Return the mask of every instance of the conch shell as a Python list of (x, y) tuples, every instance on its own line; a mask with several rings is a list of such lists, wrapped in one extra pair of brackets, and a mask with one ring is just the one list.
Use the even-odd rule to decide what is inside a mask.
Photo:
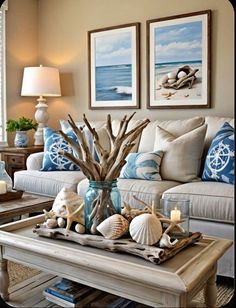
[(134, 218), (131, 222), (129, 227), (129, 231), (131, 236), (133, 240), (140, 244), (147, 245), (152, 245), (158, 242), (161, 237), (162, 233), (162, 227), (161, 223), (154, 213), (152, 214), (146, 213), (135, 217)]
[(168, 234), (164, 233), (163, 233), (161, 238), (159, 242), (159, 247), (163, 248), (167, 247), (168, 248), (173, 248), (176, 244), (179, 241), (176, 239), (172, 242), (171, 243), (170, 236)]
[[(81, 197), (75, 192), (70, 190), (69, 188), (63, 187), (59, 193), (57, 195), (55, 199), (52, 207), (52, 211), (56, 214), (57, 217), (62, 217), (66, 215), (67, 213), (66, 205), (70, 210), (72, 212), (74, 212), (80, 205), (83, 201), (84, 201), (82, 197)], [(77, 215), (82, 218), (83, 218), (83, 211), (82, 211)]]
[(105, 238), (110, 239), (117, 239), (124, 235), (124, 234), (128, 232), (129, 228), (129, 224), (128, 220), (123, 217), (122, 215), (118, 214), (114, 214), (106, 219), (97, 226), (97, 229)]

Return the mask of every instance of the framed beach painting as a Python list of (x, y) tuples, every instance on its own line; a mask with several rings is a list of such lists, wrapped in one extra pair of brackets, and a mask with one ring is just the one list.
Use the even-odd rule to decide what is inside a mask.
[(148, 86), (147, 93), (147, 108), (210, 108), (210, 26), (211, 10), (196, 12), (187, 14), (174, 16), (147, 21), (147, 82)]
[(90, 109), (112, 109), (135, 108), (140, 108), (140, 38), (140, 23), (134, 23), (94, 30), (88, 32), (89, 76), (89, 105)]

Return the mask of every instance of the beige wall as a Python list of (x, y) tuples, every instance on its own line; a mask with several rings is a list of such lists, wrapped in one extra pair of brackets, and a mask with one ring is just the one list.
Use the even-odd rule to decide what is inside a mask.
[[(90, 120), (104, 119), (106, 113), (111, 113), (114, 118), (119, 118), (133, 110), (122, 110), (118, 111), (104, 110), (92, 111), (88, 109), (88, 74), (87, 31), (100, 28), (135, 22), (141, 22), (141, 109), (137, 111), (136, 118), (148, 117), (152, 119), (167, 119), (186, 118), (198, 115), (233, 116), (234, 90), (234, 12), (229, 0), (113, 0), (38, 0), (38, 21), (36, 16), (35, 7), (37, 0), (10, 0), (17, 8), (19, 5), (22, 16), (19, 16), (19, 12), (10, 12), (17, 17), (17, 23), (22, 23), (28, 36), (20, 41), (19, 34), (10, 39), (17, 55), (17, 49), (22, 50), (22, 55), (10, 64), (12, 68), (16, 66), (16, 75), (11, 77), (14, 81), (14, 87), (8, 92), (12, 98), (11, 105), (14, 109), (17, 102), (22, 106), (30, 101), (18, 97), (21, 79), (20, 72), (23, 67), (35, 61), (37, 42), (33, 34), (38, 30), (38, 48), (39, 64), (56, 66), (60, 69), (63, 96), (59, 98), (52, 98), (48, 99), (50, 119), (48, 124), (57, 128), (59, 118), (67, 118), (68, 112), (76, 119), (80, 119), (84, 112)], [(204, 10), (212, 9), (212, 84), (211, 88), (212, 102), (212, 109), (194, 109), (150, 110), (146, 109), (146, 20)], [(28, 27), (32, 23), (32, 33)], [(22, 7), (22, 1), (26, 7)], [(15, 27), (15, 21), (11, 20)], [(23, 32), (23, 30), (17, 29), (17, 31)], [(12, 108), (9, 114), (13, 113)]]
[[(20, 96), (23, 68), (26, 66), (38, 65), (38, 4), (36, 0), (8, 0), (8, 9), (6, 17), (6, 62), (7, 70), (6, 74), (7, 84), (7, 118), (16, 118), (20, 116), (34, 117), (35, 109), (35, 102), (34, 98), (28, 98)], [(14, 136), (11, 132), (8, 136), (9, 144), (11, 145)], [(33, 130), (29, 134), (32, 141)]]

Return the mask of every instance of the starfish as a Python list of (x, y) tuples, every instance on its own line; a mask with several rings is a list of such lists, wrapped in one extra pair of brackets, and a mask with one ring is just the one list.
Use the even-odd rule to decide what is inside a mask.
[(186, 220), (178, 220), (174, 221), (164, 217), (160, 218), (159, 217), (160, 222), (169, 224), (169, 225), (165, 231), (164, 230), (164, 234), (166, 234), (170, 232), (175, 228), (177, 228), (180, 232), (184, 233), (185, 231), (179, 224), (185, 221)]
[(66, 207), (67, 214), (60, 215), (59, 217), (61, 217), (65, 219), (67, 219), (67, 223), (66, 228), (67, 232), (69, 230), (73, 222), (75, 221), (83, 225), (84, 225), (84, 221), (80, 216), (79, 218), (78, 213), (82, 210), (84, 206), (84, 202), (82, 202), (78, 208), (74, 211), (72, 211), (72, 207), (71, 209), (68, 205), (65, 205)]
[(45, 220), (53, 218), (56, 218), (56, 213), (52, 210), (48, 211), (44, 209), (43, 210), (43, 211), (45, 215)]

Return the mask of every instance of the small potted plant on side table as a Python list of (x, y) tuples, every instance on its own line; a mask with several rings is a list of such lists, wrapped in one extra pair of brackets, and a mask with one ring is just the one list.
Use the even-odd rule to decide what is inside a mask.
[(16, 132), (15, 138), (14, 141), (14, 145), (17, 147), (27, 147), (28, 145), (29, 140), (27, 132), (32, 129), (36, 130), (38, 124), (31, 119), (23, 117), (18, 118), (20, 119), (9, 119), (7, 122), (6, 131), (11, 132)]

